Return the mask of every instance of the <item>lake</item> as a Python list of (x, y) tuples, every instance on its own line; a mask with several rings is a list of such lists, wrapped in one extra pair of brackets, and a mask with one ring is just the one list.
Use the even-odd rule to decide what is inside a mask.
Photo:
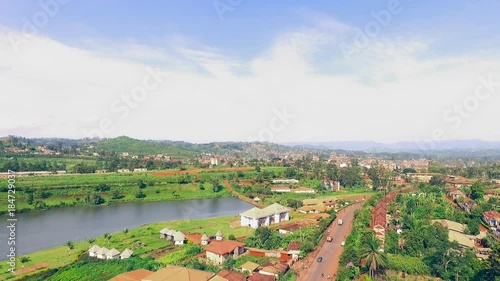
[[(141, 202), (119, 203), (106, 206), (93, 206), (65, 207), (53, 209), (46, 211), (39, 211), (17, 215), (16, 244), (16, 250), (17, 256), (40, 250), (62, 245), (68, 240), (79, 241), (109, 233), (135, 228), (145, 224), (173, 220), (197, 219), (223, 216), (236, 215), (249, 209), (254, 206), (235, 198), (215, 198), (213, 199), (186, 200), (155, 202)], [(0, 227), (0, 244), (1, 260), (5, 259), (9, 247), (6, 240), (9, 234), (7, 216), (1, 217), (3, 227)]]

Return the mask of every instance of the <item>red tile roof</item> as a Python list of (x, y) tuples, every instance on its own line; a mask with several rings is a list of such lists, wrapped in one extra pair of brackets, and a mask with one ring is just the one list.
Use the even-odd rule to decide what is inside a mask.
[(217, 274), (220, 276), (228, 280), (229, 281), (245, 281), (247, 278), (247, 276), (241, 273), (227, 270), (223, 270)]
[(249, 280), (247, 281), (275, 281), (275, 280), (274, 276), (272, 276), (264, 275), (259, 273), (255, 273), (247, 279)]
[(488, 221), (491, 220), (500, 220), (500, 213), (494, 210), (489, 211), (485, 212), (484, 211), (483, 215)]
[(289, 244), (289, 245), (287, 249), (289, 251), (295, 251), (300, 250), (301, 243), (297, 241), (291, 241)]
[(245, 246), (245, 244), (238, 242), (230, 240), (225, 240), (221, 241), (212, 241), (209, 245), (206, 250), (208, 252), (214, 253), (219, 255), (223, 255), (228, 254), (232, 252), (237, 248), (241, 248)]

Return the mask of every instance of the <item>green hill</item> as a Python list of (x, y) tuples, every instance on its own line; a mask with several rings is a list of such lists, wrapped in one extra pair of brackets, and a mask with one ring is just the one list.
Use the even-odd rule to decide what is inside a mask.
[(159, 144), (130, 138), (125, 136), (115, 138), (111, 139), (106, 139), (101, 141), (96, 144), (96, 149), (98, 150), (113, 151), (119, 153), (127, 152), (133, 155), (150, 155), (154, 154), (167, 153), (167, 154), (177, 158), (186, 158), (191, 157), (197, 154), (197, 152), (192, 150), (187, 149), (178, 147)]

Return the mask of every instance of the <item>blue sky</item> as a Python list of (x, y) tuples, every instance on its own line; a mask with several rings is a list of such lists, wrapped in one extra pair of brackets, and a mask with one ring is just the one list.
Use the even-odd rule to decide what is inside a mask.
[[(444, 129), (448, 139), (476, 138), (500, 140), (500, 135), (480, 124), (499, 117), (490, 106), (500, 103), (500, 95), (491, 95), (465, 114), (457, 115), (454, 105), (464, 103), (478, 85), (478, 77), (498, 74), (500, 10), (500, 1), (469, 0), (465, 1), (250, 1), (246, 0), (192, 1), (70, 1), (43, 0), (39, 1), (0, 1), (0, 44), (0, 79), (6, 91), (13, 92), (12, 102), (31, 116), (0, 124), (0, 134), (16, 134), (34, 136), (82, 137), (104, 118), (110, 118), (114, 128), (101, 134), (106, 137), (125, 135), (141, 138), (162, 138), (195, 141), (268, 139), (274, 141), (376, 140), (386, 142), (429, 139), (435, 130)], [(148, 67), (157, 67), (172, 79), (151, 91), (151, 96), (122, 116), (112, 105), (141, 81)], [(25, 31), (26, 20), (34, 24), (33, 15), (45, 12), (42, 3), (57, 3), (57, 12), (34, 34)], [(269, 128), (276, 111), (285, 108), (295, 113), (295, 119), (283, 129)], [(54, 110), (41, 111), (21, 105), (13, 96), (32, 98)], [(360, 31), (366, 37), (371, 22), (379, 27), (364, 47), (355, 47), (355, 40)], [(397, 5), (401, 12), (391, 13), (387, 24), (377, 23), (374, 14), (387, 13), (389, 5)], [(85, 105), (70, 118), (58, 113), (58, 108), (74, 107), (74, 103)], [(143, 130), (143, 123), (168, 127), (168, 133)], [(228, 115), (235, 117), (211, 128), (198, 124), (201, 119), (216, 125)], [(220, 17), (214, 4), (221, 6), (237, 3)], [(352, 54), (347, 56), (342, 46), (352, 46)], [(186, 117), (186, 108), (172, 104), (186, 105), (193, 110)], [(186, 122), (180, 125), (172, 120), (182, 117)], [(170, 108), (160, 115), (161, 103)], [(13, 52), (12, 42), (18, 42), (20, 47)], [(98, 101), (94, 107), (89, 99)], [(350, 115), (350, 124), (344, 121)]]
[[(222, 21), (218, 16), (213, 3), (231, 3), (227, 0), (213, 1), (121, 1), (117, 0), (105, 1), (92, 0), (88, 1), (69, 1), (41, 32), (44, 35), (67, 44), (80, 46), (82, 38), (101, 38), (124, 41), (136, 41), (144, 44), (163, 45), (171, 36), (181, 35), (203, 43), (235, 54), (242, 57), (250, 57), (267, 48), (275, 35), (287, 30), (311, 24), (312, 18), (316, 13), (331, 17), (348, 24), (361, 27), (372, 19), (370, 12), (384, 9), (390, 1), (254, 1), (240, 0), (241, 4), (234, 6), (233, 10), (225, 12)], [(438, 52), (445, 48), (449, 52), (464, 52), (478, 47), (485, 48), (496, 47), (500, 37), (495, 35), (500, 22), (498, 15), (500, 8), (500, 1), (471, 0), (467, 1), (422, 1), (400, 0), (401, 5), (404, 9), (400, 16), (394, 16), (394, 23), (383, 30), (386, 35), (418, 35), (443, 38), (447, 41), (438, 44)], [(24, 23), (22, 17), (29, 18), (40, 9), (39, 1), (2, 1), (0, 15), (2, 25), (14, 29), (21, 29)]]

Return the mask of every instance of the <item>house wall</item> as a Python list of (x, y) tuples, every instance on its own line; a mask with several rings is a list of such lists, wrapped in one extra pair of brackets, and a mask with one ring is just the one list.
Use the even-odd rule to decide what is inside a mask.
[(224, 256), (220, 255), (210, 252), (207, 251), (206, 254), (206, 258), (213, 263), (217, 264), (221, 264), (227, 259)]

